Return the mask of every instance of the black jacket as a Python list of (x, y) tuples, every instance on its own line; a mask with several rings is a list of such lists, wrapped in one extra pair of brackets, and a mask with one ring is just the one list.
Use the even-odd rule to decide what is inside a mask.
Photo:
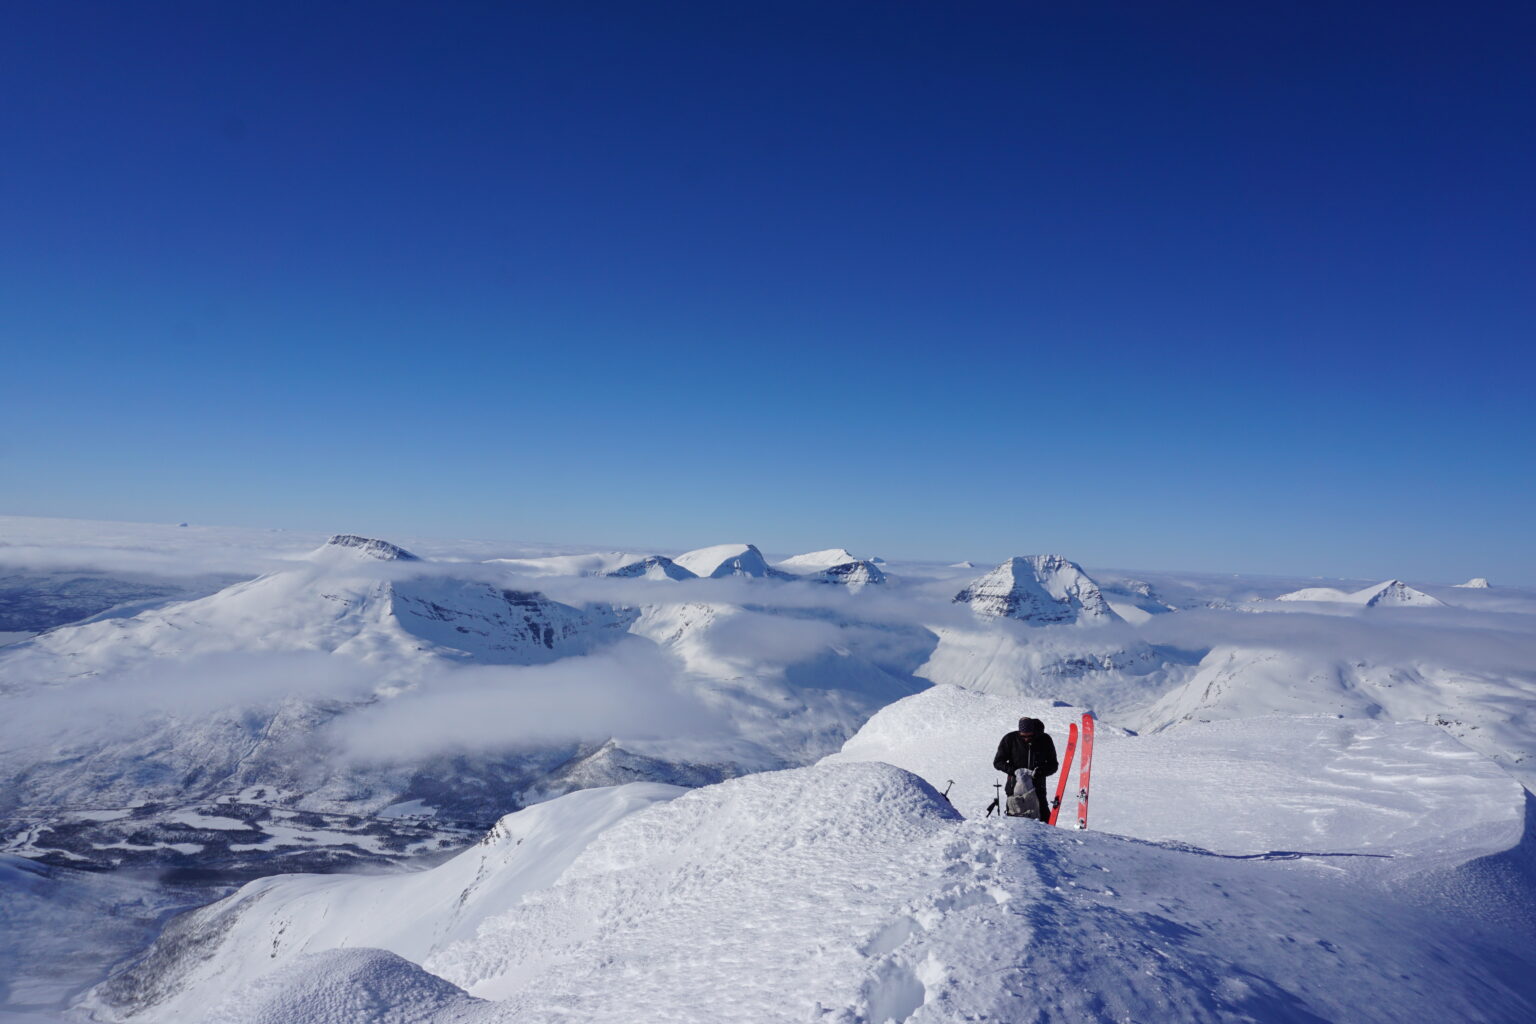
[(1019, 732), (1013, 731), (1001, 738), (994, 761), (995, 769), (1010, 774), (1019, 769), (1031, 769), (1036, 779), (1042, 779), (1056, 773), (1059, 767), (1055, 745), (1049, 734), (1038, 732), (1028, 740)]

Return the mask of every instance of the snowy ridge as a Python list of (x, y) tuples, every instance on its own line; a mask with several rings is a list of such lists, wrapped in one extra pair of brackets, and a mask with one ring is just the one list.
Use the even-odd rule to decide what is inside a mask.
[[(419, 875), (371, 880), (273, 879), (181, 920), (140, 967), (96, 990), (90, 1005), (100, 1015), (129, 1020), (175, 1019), (177, 1010), (229, 992), (221, 1020), (252, 1022), (278, 999), (359, 999), (355, 964), (298, 956), (367, 942), (426, 955), (395, 966), (412, 999), (440, 1006), (421, 1021), (520, 1021), (571, 1015), (588, 1022), (849, 1021), (1019, 1020), (1022, 997), (1042, 1020), (1405, 1020), (1429, 999), (1451, 1019), (1519, 1019), (1535, 990), (1530, 917), (1492, 911), (1533, 884), (1528, 857), (1506, 874), (1477, 874), (1476, 859), (1528, 846), (1522, 790), (1450, 744), (1423, 751), (1420, 736), (1358, 726), (1333, 738), (1327, 719), (1296, 720), (1263, 748), (1281, 766), (1308, 732), (1337, 754), (1324, 770), (1343, 810), (1299, 843), (1234, 854), (1009, 820), (966, 820), (917, 775), (857, 756), (925, 760), (945, 774), (989, 761), (1000, 714), (1012, 718), (1018, 703), (945, 688), (891, 706), (825, 765), (736, 779), (614, 816), (620, 790), (580, 793), (511, 817), (477, 850)], [(1166, 747), (1136, 756), (1137, 740), (1108, 730), (1095, 777), (1128, 783), (1128, 773), (1149, 772), (1148, 793), (1168, 784), (1168, 770), (1214, 781), (1201, 756), (1170, 758)], [(1134, 794), (1103, 814), (1232, 836), (1216, 819), (1236, 805), (1189, 805), (1181, 816)], [(1394, 781), (1407, 770), (1439, 784), (1431, 800), (1466, 801), (1460, 822), (1443, 812), (1424, 818), (1439, 835), (1421, 836), (1397, 809), (1423, 788)], [(549, 843), (541, 853), (506, 843), (513, 834)], [(1436, 895), (1449, 884), (1465, 895), (1453, 903)], [(580, 830), (561, 844), (558, 823)], [(399, 904), (399, 921), (378, 909)]]
[(1463, 583), (1455, 585), (1459, 589), (1490, 589), (1490, 583), (1488, 579), (1484, 577), (1474, 577)]

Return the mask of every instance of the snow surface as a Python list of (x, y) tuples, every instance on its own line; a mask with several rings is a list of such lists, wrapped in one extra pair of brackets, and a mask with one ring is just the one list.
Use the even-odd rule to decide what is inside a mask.
[[(1256, 854), (1281, 848), (1353, 852), (1381, 849), (1430, 857), (1447, 848), (1463, 859), (1515, 845), (1523, 825), (1522, 787), (1494, 763), (1459, 744), (1442, 730), (1422, 724), (1314, 716), (1277, 716), (1210, 723), (1149, 736), (1135, 736), (1104, 722), (1097, 725), (1091, 827), (1123, 835), (1188, 844), (1227, 854)], [(999, 741), (1023, 715), (1042, 719), (1063, 756), (1070, 726), (1081, 720), (1081, 708), (937, 685), (882, 709), (838, 752), (821, 762), (884, 761), (912, 771), (942, 791), (950, 780), (955, 807), (968, 817), (982, 817), (1002, 776), (990, 765)], [(1076, 765), (1069, 772), (1067, 794), (1077, 792)]]
[[(966, 820), (921, 778), (884, 762), (856, 761), (754, 775), (699, 789), (628, 815), (567, 847), (555, 877), (519, 897), (477, 900), (478, 928), (469, 936), (440, 943), (420, 964), (441, 986), (392, 959), (361, 953), (343, 963), (285, 957), (300, 942), (319, 952), (313, 933), (357, 912), (338, 889), (297, 916), (282, 891), (315, 886), (305, 879), (274, 880), (264, 901), (247, 890), (225, 904), (249, 908), (234, 924), (271, 937), (234, 936), (200, 911), (207, 933), (191, 945), (184, 928), (156, 954), (211, 977), (200, 985), (187, 974), (146, 986), (135, 1020), (173, 1020), (243, 975), (227, 1019), (260, 1021), (271, 1006), (360, 1005), (383, 983), (428, 1013), (410, 1021), (854, 1021), (1406, 1020), (1428, 1003), (1453, 1020), (1520, 1020), (1536, 992), (1530, 911), (1499, 906), (1532, 882), (1528, 854), (1490, 875), (1475, 860), (1524, 843), (1524, 793), (1476, 764), (1429, 757), (1428, 768), (1452, 771), (1477, 794), (1474, 817), (1403, 845), (1376, 843), (1380, 808), (1332, 835), (1341, 848), (1293, 853), (1296, 843), (1248, 857), (1017, 820)], [(1360, 807), (1380, 802), (1379, 775), (1425, 765), (1408, 744), (1383, 733), (1343, 759), (1378, 781)], [(453, 919), (465, 872), (453, 864), (378, 885), (412, 885), (439, 922)], [(887, 748), (936, 706), (925, 693), (852, 746)], [(912, 753), (963, 765), (990, 760), (990, 750), (957, 749), (921, 731)], [(992, 721), (988, 697), (952, 707), (939, 732), (972, 732)], [(1121, 784), (1126, 769), (1155, 771), (1167, 758), (1117, 762), (1106, 743), (1100, 789)], [(1231, 805), (1184, 802), (1177, 815), (1203, 818), (1212, 834)], [(1172, 770), (1220, 784), (1199, 755)], [(1154, 799), (1133, 810), (1144, 820), (1171, 813)], [(356, 981), (359, 958), (388, 972)], [(279, 962), (245, 954), (273, 943)]]
[(1455, 585), (1459, 589), (1490, 589), (1490, 583), (1488, 579), (1484, 577), (1474, 577), (1464, 583)]

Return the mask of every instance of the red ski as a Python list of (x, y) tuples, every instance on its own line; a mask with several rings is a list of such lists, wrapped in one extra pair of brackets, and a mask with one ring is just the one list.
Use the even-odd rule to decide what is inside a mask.
[(1049, 824), (1056, 826), (1078, 737), (1078, 724), (1072, 723), (1069, 729), (1069, 735), (1064, 756), (1060, 764), (1057, 787), (1049, 809)]
[(1094, 718), (1090, 712), (1085, 712), (1082, 717), (1082, 746), (1079, 771), (1078, 812), (1078, 829), (1087, 829), (1087, 821), (1094, 726)]

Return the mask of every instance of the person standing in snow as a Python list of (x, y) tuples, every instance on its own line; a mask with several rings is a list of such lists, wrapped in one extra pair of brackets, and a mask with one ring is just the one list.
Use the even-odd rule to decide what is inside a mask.
[(1006, 793), (1010, 797), (1014, 795), (1017, 782), (1028, 781), (1033, 788), (1038, 810), (1035, 816), (1041, 820), (1049, 820), (1050, 810), (1045, 781), (1059, 769), (1057, 754), (1052, 737), (1046, 732), (1042, 720), (1025, 717), (1019, 720), (1017, 731), (1006, 734), (1000, 741), (994, 760), (994, 768), (1007, 774)]

